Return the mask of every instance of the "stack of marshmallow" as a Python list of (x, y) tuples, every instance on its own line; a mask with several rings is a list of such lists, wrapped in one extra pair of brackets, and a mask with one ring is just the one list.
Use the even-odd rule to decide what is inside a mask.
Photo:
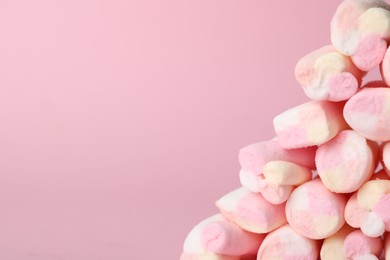
[[(390, 54), (390, 5), (381, 0), (345, 0), (338, 8), (331, 22), (331, 35), (332, 45), (323, 47), (305, 56), (297, 63), (295, 71), (296, 78), (311, 101), (288, 110), (275, 117), (273, 122), (276, 135), (275, 139), (249, 145), (241, 149), (239, 153), (241, 187), (220, 198), (216, 203), (220, 213), (201, 222), (190, 232), (185, 241), (181, 260), (209, 259), (220, 260), (253, 259), (298, 259), (302, 260), (329, 259), (390, 259)], [(378, 65), (381, 69), (382, 81), (371, 82), (362, 86), (362, 78)]]

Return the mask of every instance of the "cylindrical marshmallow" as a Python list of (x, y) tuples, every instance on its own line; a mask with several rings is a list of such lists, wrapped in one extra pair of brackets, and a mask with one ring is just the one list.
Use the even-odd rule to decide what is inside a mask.
[(315, 239), (323, 239), (336, 233), (345, 223), (344, 216), (344, 211), (346, 203), (345, 195), (333, 193), (323, 186), (323, 185), (318, 177), (317, 179), (307, 182), (296, 188), (291, 194), (286, 204), (286, 215), (288, 222), (296, 232), (308, 238)]
[(233, 222), (245, 230), (255, 233), (267, 233), (281, 226), (286, 223), (285, 210), (285, 203), (277, 205), (274, 205), (265, 200), (261, 194), (251, 192), (245, 188), (241, 187), (227, 194), (217, 201), (216, 200), (216, 205), (222, 214), (229, 220)]
[(282, 259), (295, 259), (316, 260), (318, 259), (320, 247), (319, 242), (305, 237), (301, 235), (296, 232), (287, 224), (268, 234), (261, 245), (257, 256), (257, 260)]
[(353, 227), (360, 228), (365, 235), (369, 237), (379, 237), (386, 231), (390, 231), (390, 216), (388, 213), (390, 210), (390, 180), (383, 179), (379, 179), (370, 180), (363, 184), (361, 188), (354, 194), (350, 198), (345, 209), (345, 218), (348, 224)]
[(236, 259), (240, 259), (241, 256), (256, 255), (259, 247), (264, 238), (264, 235), (256, 234), (243, 230), (235, 224), (225, 219), (220, 213), (204, 220), (194, 227), (188, 235), (184, 243), (183, 253), (180, 259), (182, 260), (197, 259), (217, 259), (221, 260)]
[[(307, 181), (311, 180), (312, 174), (311, 170), (307, 168), (290, 162), (282, 161), (269, 161), (264, 167), (262, 175), (257, 176), (257, 186), (258, 190), (263, 196), (266, 200), (273, 204), (279, 204), (283, 203), (287, 200), (295, 186), (297, 186)], [(249, 180), (245, 180), (243, 183), (247, 182)]]
[(309, 146), (320, 145), (328, 141), (337, 135), (342, 130), (346, 129), (347, 125), (344, 120), (342, 112), (343, 110), (343, 104), (324, 101), (312, 101), (290, 109), (275, 117), (273, 121), (275, 131), (281, 147), (288, 149), (300, 148)]
[[(350, 193), (356, 191), (364, 182), (370, 178), (374, 171), (376, 161), (373, 152), (377, 153), (376, 143), (367, 140), (362, 136), (351, 130), (343, 130), (336, 137), (319, 147), (316, 154), (316, 163), (318, 173), (325, 187), (334, 192), (339, 193)], [(371, 147), (373, 147), (375, 151), (373, 151)]]
[(341, 101), (346, 100), (356, 93), (361, 82), (363, 74), (361, 71), (356, 68), (349, 57), (337, 52), (333, 46), (329, 45), (319, 49), (305, 56), (299, 60), (295, 68), (295, 76), (297, 80), (301, 85), (306, 95), (313, 100), (318, 100)]
[(387, 48), (387, 43), (390, 39), (390, 7), (384, 0), (345, 0), (338, 8), (331, 22), (331, 39), (333, 44), (338, 51), (346, 55), (351, 56), (352, 60), (357, 67), (364, 71), (369, 71), (381, 63)]
[(246, 146), (239, 151), (239, 161), (241, 166), (240, 175), (240, 181), (243, 186), (253, 192), (259, 192), (263, 189), (259, 188), (263, 185), (261, 176), (263, 173), (263, 169), (265, 164), (271, 161), (280, 160), (295, 163), (311, 169), (315, 168), (314, 156), (315, 156), (316, 147), (313, 147), (287, 150), (282, 148), (276, 138), (271, 140), (257, 143)]
[(380, 255), (383, 249), (382, 242), (380, 238), (371, 238), (364, 235), (360, 230), (356, 230), (352, 228), (347, 225), (343, 225), (345, 226), (335, 234), (325, 239), (322, 245), (320, 254), (322, 260), (346, 259), (377, 259)]
[(277, 186), (284, 185), (288, 185), (297, 186), (307, 181), (311, 180), (312, 175), (311, 170), (307, 168), (290, 162), (282, 161), (270, 161), (264, 166), (263, 173), (267, 182), (272, 185)]
[(344, 108), (344, 117), (348, 124), (357, 132), (361, 135), (371, 140), (380, 142), (390, 140), (390, 88), (364, 88), (359, 92), (348, 100)]

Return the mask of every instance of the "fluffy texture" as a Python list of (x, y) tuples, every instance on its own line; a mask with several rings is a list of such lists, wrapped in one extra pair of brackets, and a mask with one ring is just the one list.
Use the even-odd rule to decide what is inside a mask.
[(337, 135), (342, 130), (346, 129), (347, 125), (344, 120), (343, 115), (343, 104), (324, 101), (312, 101), (287, 110), (273, 119), (273, 123), (276, 134), (281, 147), (288, 149), (300, 148), (317, 145), (320, 145), (328, 141)]
[(318, 178), (312, 181), (307, 182), (295, 189), (291, 194), (286, 204), (286, 215), (288, 222), (296, 232), (308, 238), (315, 239), (323, 239), (336, 233), (345, 223), (344, 216), (344, 211), (346, 203), (346, 199), (345, 195), (333, 193), (326, 189)]
[(364, 88), (350, 99), (347, 102), (344, 108), (344, 117), (348, 124), (359, 134), (371, 140), (380, 142), (390, 140), (390, 88), (385, 88)]
[(361, 185), (371, 177), (374, 172), (378, 150), (377, 144), (371, 141), (367, 141), (364, 137), (351, 130), (344, 130), (330, 141), (320, 146), (317, 151), (315, 159), (318, 173), (325, 187), (334, 192), (341, 193), (350, 193), (359, 189)]
[(372, 258), (377, 259), (380, 255), (383, 249), (382, 242), (380, 238), (371, 238), (366, 236), (359, 230), (354, 229), (347, 225), (343, 225), (345, 226), (335, 234), (325, 239), (322, 245), (320, 254), (322, 260), (346, 259), (368, 259)]
[(270, 233), (264, 240), (260, 248), (257, 256), (257, 260), (282, 259), (295, 259), (316, 260), (318, 259), (320, 247), (319, 242), (307, 238), (299, 234), (292, 229), (289, 225), (286, 225)]
[(239, 259), (244, 256), (246, 257), (255, 255), (265, 236), (245, 231), (235, 224), (227, 220), (220, 214), (208, 218), (201, 222), (192, 229), (185, 240), (181, 260), (198, 259), (217, 259), (222, 260), (235, 259)]
[[(239, 151), (239, 160), (241, 167), (240, 173), (239, 175), (241, 184), (252, 192), (262, 192), (264, 196), (273, 198), (272, 192), (276, 192), (272, 188), (268, 189), (264, 185), (268, 184), (264, 180), (263, 169), (266, 164), (271, 161), (286, 161), (301, 165), (310, 169), (315, 169), (315, 163), (314, 158), (317, 147), (315, 147), (287, 150), (282, 148), (276, 138), (271, 140), (257, 143), (246, 146)], [(289, 193), (283, 187), (277, 191), (279, 197), (287, 196), (285, 194)]]
[(364, 234), (369, 237), (379, 237), (386, 231), (390, 231), (390, 217), (388, 213), (390, 210), (390, 180), (384, 179), (375, 179), (367, 182), (350, 198), (345, 209), (345, 217), (346, 221), (350, 226), (361, 229)]
[(390, 7), (385, 1), (379, 0), (344, 0), (336, 11), (331, 22), (331, 39), (334, 46), (340, 53), (350, 56), (355, 65), (361, 70), (368, 71), (381, 63), (386, 51), (387, 43), (390, 39)]
[(261, 194), (257, 193), (253, 193), (243, 187), (241, 187), (227, 194), (217, 201), (216, 205), (220, 211), (225, 217), (239, 226), (243, 229), (255, 233), (267, 233), (285, 224), (286, 223), (285, 210), (285, 204), (274, 205), (265, 200)]
[(358, 70), (349, 57), (337, 52), (333, 46), (328, 45), (305, 56), (299, 60), (295, 68), (295, 76), (297, 80), (301, 85), (306, 95), (313, 100), (318, 100), (341, 101), (349, 99), (352, 95), (356, 93), (360, 84), (361, 84), (363, 73), (359, 70)]

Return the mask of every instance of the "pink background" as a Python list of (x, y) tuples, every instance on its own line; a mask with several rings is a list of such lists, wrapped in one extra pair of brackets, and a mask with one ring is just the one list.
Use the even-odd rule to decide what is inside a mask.
[(178, 259), (185, 236), (197, 222), (217, 212), (213, 202), (227, 192), (239, 186), (237, 153), (240, 148), (248, 144), (273, 137), (272, 118), (284, 110), (307, 100), (293, 77), (295, 63), (303, 55), (329, 42), (329, 23), (339, 1), (261, 1), (201, 0), (191, 1), (61, 0), (0, 0), (0, 259), (17, 260), (123, 260)]

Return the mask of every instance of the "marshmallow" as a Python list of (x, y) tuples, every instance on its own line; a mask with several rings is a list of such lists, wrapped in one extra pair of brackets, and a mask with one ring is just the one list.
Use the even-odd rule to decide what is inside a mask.
[(287, 110), (273, 119), (273, 122), (275, 131), (281, 147), (287, 149), (300, 148), (309, 146), (320, 145), (328, 141), (338, 134), (338, 132), (347, 128), (347, 125), (344, 120), (342, 113), (344, 104), (325, 101), (312, 101)]
[(242, 257), (255, 256), (264, 238), (264, 235), (255, 234), (243, 230), (235, 224), (226, 220), (220, 213), (204, 220), (194, 227), (188, 235), (184, 243), (183, 251), (180, 260), (204, 260), (208, 259), (219, 260), (232, 260), (245, 259)]
[(313, 100), (318, 100), (341, 101), (346, 100), (356, 93), (361, 82), (363, 74), (361, 71), (356, 68), (349, 57), (337, 52), (333, 46), (326, 46), (309, 54), (299, 60), (295, 68), (295, 76), (297, 80), (301, 85), (306, 95)]
[(260, 192), (264, 199), (271, 203), (276, 205), (284, 203), (288, 198), (293, 190), (293, 186), (289, 185), (273, 185), (271, 184), (266, 180), (264, 175), (259, 175), (261, 176), (258, 176), (257, 184)]
[(348, 234), (355, 230), (354, 229), (348, 225), (344, 225), (338, 232), (331, 236), (325, 239), (321, 247), (320, 255), (322, 260), (342, 260), (347, 259), (346, 253), (344, 249), (344, 241)]
[(346, 253), (348, 259), (371, 259), (369, 258), (377, 259), (380, 255), (383, 249), (382, 240), (378, 237), (376, 238), (368, 237), (359, 230), (355, 230), (346, 237), (344, 241), (344, 249)]
[(291, 194), (286, 203), (286, 215), (288, 222), (296, 232), (308, 238), (315, 239), (323, 239), (336, 233), (345, 223), (344, 216), (344, 210), (346, 203), (346, 198), (341, 194), (333, 193), (326, 189), (318, 178), (316, 179), (305, 183), (295, 189)]
[(229, 220), (233, 222), (245, 230), (255, 233), (267, 233), (281, 226), (286, 223), (285, 210), (285, 204), (274, 205), (265, 200), (261, 194), (257, 193), (253, 193), (243, 187), (241, 187), (227, 194), (217, 201), (216, 200), (216, 205), (222, 214)]
[(382, 242), (380, 238), (371, 238), (366, 236), (359, 230), (355, 230), (347, 225), (343, 225), (345, 226), (335, 234), (325, 239), (322, 245), (320, 254), (322, 260), (346, 259), (378, 259), (383, 249)]
[(281, 227), (267, 235), (260, 247), (257, 257), (257, 260), (280, 259), (295, 259), (316, 260), (318, 259), (320, 247), (318, 241), (312, 240), (305, 237), (295, 232), (288, 224)]
[(279, 204), (283, 203), (287, 200), (295, 186), (297, 186), (303, 183), (308, 181), (312, 179), (312, 174), (311, 170), (307, 168), (290, 162), (282, 161), (270, 161), (264, 166), (263, 171), (263, 175), (258, 176), (258, 185), (260, 192), (266, 200), (273, 204)]
[(307, 168), (290, 162), (280, 161), (270, 161), (264, 166), (263, 173), (267, 182), (272, 185), (276, 186), (285, 185), (297, 186), (311, 180), (312, 175), (311, 171)]
[(385, 141), (390, 140), (390, 88), (364, 88), (350, 99), (347, 102), (344, 108), (344, 117), (348, 124), (359, 134), (373, 141)]
[(368, 71), (381, 63), (385, 54), (387, 47), (387, 43), (390, 39), (390, 7), (385, 1), (379, 0), (345, 0), (338, 8), (331, 22), (331, 39), (333, 44), (338, 51), (346, 55), (350, 56), (355, 65), (361, 70)]
[(357, 199), (357, 192), (355, 192), (349, 199), (346, 205), (344, 214), (346, 222), (352, 227), (356, 228), (360, 228), (361, 225), (367, 217), (368, 211), (363, 208), (359, 203)]
[[(266, 188), (263, 186), (267, 185), (262, 175), (264, 166), (269, 162), (279, 160), (291, 162), (304, 166), (310, 169), (315, 169), (315, 164), (314, 159), (316, 147), (314, 147), (288, 150), (281, 148), (277, 139), (270, 140), (249, 145), (241, 149), (239, 153), (239, 161), (241, 166), (240, 177), (241, 184), (252, 192), (257, 192), (272, 193), (272, 188), (271, 191), (264, 191)], [(283, 191), (278, 193), (285, 193)]]
[(328, 142), (320, 146), (317, 151), (315, 161), (316, 159), (317, 170), (324, 186), (331, 191), (339, 193), (350, 193), (358, 190), (363, 183), (369, 179), (374, 172), (374, 168), (376, 165), (376, 156), (373, 155), (378, 153), (377, 144), (371, 141), (367, 141), (363, 136), (361, 136), (352, 130), (345, 130), (340, 132), (337, 136)]
[(346, 221), (350, 226), (361, 229), (364, 234), (369, 237), (379, 237), (386, 231), (390, 231), (390, 216), (388, 213), (390, 210), (390, 180), (378, 179), (367, 181), (351, 198), (350, 198), (345, 209), (345, 217)]

